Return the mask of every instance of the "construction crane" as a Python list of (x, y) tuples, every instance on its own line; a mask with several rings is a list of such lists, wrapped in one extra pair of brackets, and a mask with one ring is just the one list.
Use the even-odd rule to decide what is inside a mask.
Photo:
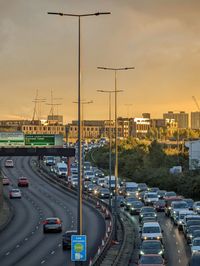
[(51, 90), (51, 103), (46, 103), (46, 105), (50, 105), (51, 106), (49, 114), (51, 115), (53, 121), (55, 118), (54, 107), (57, 106), (57, 116), (58, 114), (58, 106), (62, 104), (60, 103), (55, 103), (54, 100), (61, 100), (64, 98), (54, 98), (53, 95), (53, 90)]
[(192, 98), (194, 101), (196, 105), (199, 112), (200, 112), (200, 108), (198, 103), (195, 97), (196, 96), (192, 96)]

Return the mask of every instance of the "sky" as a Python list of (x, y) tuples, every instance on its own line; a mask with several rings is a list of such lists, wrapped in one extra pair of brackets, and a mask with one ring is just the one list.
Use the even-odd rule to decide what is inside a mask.
[[(142, 112), (150, 112), (152, 117), (161, 118), (163, 113), (169, 111), (184, 111), (189, 112), (198, 110), (192, 98), (194, 95), (200, 104), (200, 5), (200, 0), (56, 0), (5, 0), (0, 0), (0, 119), (32, 119), (34, 107), (34, 99), (38, 89), (38, 98), (46, 98), (46, 103), (38, 104), (38, 113), (40, 118), (44, 118), (50, 113), (51, 89), (53, 93), (55, 107), (54, 113), (63, 115), (66, 123), (77, 118), (77, 90), (78, 30), (78, 22), (76, 18), (47, 15), (47, 11), (80, 14), (98, 12), (111, 12), (111, 15), (81, 18), (81, 59), (82, 79), (81, 83), (82, 101), (93, 101), (93, 103), (84, 105), (84, 119), (106, 119), (108, 115), (108, 95), (96, 91), (99, 90), (114, 90), (114, 75), (113, 71), (98, 70), (97, 66), (110, 67), (135, 67), (134, 70), (119, 72), (117, 76), (117, 89), (123, 90), (118, 96), (118, 116), (140, 117)], [(112, 115), (114, 118), (114, 99), (112, 99)]]

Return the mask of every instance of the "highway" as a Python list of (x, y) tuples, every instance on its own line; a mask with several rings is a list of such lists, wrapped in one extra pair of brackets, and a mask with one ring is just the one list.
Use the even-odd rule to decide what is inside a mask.
[[(61, 240), (62, 233), (48, 234), (43, 235), (42, 226), (42, 222), (45, 218), (55, 216), (60, 218), (63, 222), (63, 231), (76, 229), (76, 209), (77, 203), (75, 197), (68, 194), (62, 189), (45, 181), (31, 169), (30, 164), (31, 158), (25, 157), (14, 157), (15, 168), (3, 168), (5, 158), (1, 162), (2, 169), (4, 174), (9, 177), (13, 187), (17, 187), (17, 178), (21, 176), (27, 177), (31, 185), (27, 188), (21, 188), (22, 194), (22, 199), (12, 199), (11, 201), (14, 208), (14, 217), (4, 231), (0, 232), (0, 266), (29, 266), (48, 265), (48, 266), (75, 265), (70, 260), (71, 251), (62, 251)], [(100, 244), (105, 232), (105, 222), (102, 216), (94, 209), (87, 205), (83, 205), (83, 234), (86, 234), (88, 239), (88, 259), (94, 255)], [(9, 188), (4, 188), (5, 194), (8, 195)]]
[[(169, 266), (187, 266), (188, 264), (189, 259), (191, 255), (189, 247), (186, 242), (183, 233), (178, 231), (178, 230), (173, 224), (170, 219), (171, 218), (166, 217), (164, 213), (160, 212), (159, 214), (158, 212), (158, 221), (161, 226), (163, 230), (163, 234), (165, 251), (167, 264)], [(138, 216), (136, 215), (132, 216), (128, 214), (130, 218), (134, 224), (136, 229), (136, 248), (133, 253), (134, 254), (133, 259), (131, 265), (133, 265), (135, 261), (137, 261), (139, 254), (140, 241), (139, 232), (139, 225)]]

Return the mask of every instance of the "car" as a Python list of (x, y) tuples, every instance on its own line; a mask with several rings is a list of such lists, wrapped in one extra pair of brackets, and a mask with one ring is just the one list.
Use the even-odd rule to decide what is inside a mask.
[(102, 199), (109, 198), (110, 196), (110, 192), (108, 188), (99, 188), (98, 193), (98, 197)]
[(187, 198), (183, 200), (188, 204), (188, 208), (189, 210), (193, 210), (194, 200), (189, 198)]
[(84, 171), (84, 180), (87, 181), (92, 181), (93, 179), (94, 177), (95, 179), (95, 176), (93, 172), (94, 171), (90, 171), (86, 170), (88, 171)]
[(193, 239), (198, 238), (196, 237), (200, 238), (200, 230), (194, 230), (192, 236), (192, 242), (193, 240)]
[(168, 216), (170, 215), (171, 206), (172, 202), (177, 201), (182, 201), (183, 199), (183, 197), (181, 196), (174, 196), (176, 197), (172, 196), (174, 197), (164, 197), (165, 201), (165, 215)]
[(21, 198), (22, 196), (21, 191), (18, 189), (11, 189), (9, 192), (9, 197), (10, 199), (15, 198)]
[(141, 227), (142, 227), (144, 223), (151, 222), (157, 222), (157, 217), (153, 216), (155, 217), (151, 216), (153, 217), (147, 216), (145, 217), (143, 217), (141, 221)]
[(73, 235), (77, 235), (77, 231), (76, 230), (73, 230), (65, 232), (62, 236), (62, 244), (63, 250), (70, 249), (71, 249), (71, 236)]
[(199, 252), (200, 252), (200, 237), (197, 237), (193, 239), (191, 243), (191, 253), (193, 254)]
[(160, 212), (164, 211), (165, 207), (165, 201), (160, 199), (156, 202), (154, 202), (153, 207), (157, 210), (155, 211)]
[(124, 209), (127, 211), (129, 211), (130, 207), (131, 207), (132, 203), (138, 201), (138, 199), (134, 197), (129, 197), (125, 199), (124, 202)]
[(200, 224), (198, 225), (193, 225), (189, 226), (186, 234), (186, 239), (188, 244), (190, 244), (192, 239), (193, 239), (193, 234), (196, 230), (200, 230)]
[(150, 212), (153, 213), (151, 212), (155, 213), (155, 209), (151, 206), (144, 206), (143, 208), (142, 206), (139, 216), (139, 222), (140, 222), (144, 215), (144, 213)]
[(138, 183), (138, 192), (146, 191), (148, 188), (146, 184), (144, 183)]
[(141, 210), (141, 208), (145, 205), (140, 201), (136, 201), (132, 203), (129, 209), (131, 215), (134, 214), (132, 215), (136, 214), (139, 214)]
[(164, 198), (175, 197), (177, 196), (176, 192), (172, 191), (168, 191), (170, 192), (166, 192), (164, 196)]
[(25, 177), (20, 177), (18, 180), (18, 187), (28, 187), (29, 186), (29, 182), (27, 178)]
[(193, 210), (197, 213), (200, 214), (200, 201), (196, 201), (198, 202), (194, 202), (193, 206)]
[(96, 184), (89, 184), (87, 190), (88, 193), (93, 193), (95, 189), (97, 186)]
[(140, 222), (143, 223), (144, 218), (151, 218), (157, 221), (157, 216), (156, 212), (147, 212), (142, 214), (144, 215), (142, 216)]
[(197, 218), (198, 217), (193, 217), (196, 219), (192, 219), (188, 220), (185, 222), (185, 218), (186, 218), (185, 216), (183, 223), (183, 232), (185, 236), (185, 238), (188, 232), (189, 227), (192, 226), (198, 226), (200, 225), (200, 221), (199, 217)]
[(189, 210), (185, 210), (187, 211), (179, 211), (178, 215), (174, 221), (174, 224), (178, 226), (178, 230), (180, 231), (183, 230), (183, 224), (184, 218), (188, 215), (194, 214), (194, 212)]
[(9, 178), (4, 176), (2, 179), (2, 184), (5, 185), (10, 185), (10, 183)]
[(145, 194), (144, 197), (144, 201), (145, 205), (152, 205), (157, 201), (159, 200), (158, 197), (157, 193), (155, 192), (149, 192)]
[(139, 257), (140, 256), (147, 254), (156, 254), (160, 255), (164, 257), (164, 248), (161, 242), (159, 241), (161, 240), (144, 240), (141, 245), (139, 253)]
[(52, 232), (62, 232), (62, 222), (59, 218), (55, 217), (49, 217), (51, 218), (46, 218), (43, 222), (43, 233)]
[(171, 207), (169, 215), (173, 220), (176, 219), (177, 214), (178, 216), (179, 211), (187, 211), (188, 209), (188, 204), (184, 201), (176, 201), (171, 203)]
[(147, 189), (149, 190), (147, 191), (157, 193), (160, 189), (157, 187), (152, 187)]
[(9, 159), (7, 161), (6, 159), (4, 166), (7, 168), (13, 168), (14, 167), (14, 163), (13, 160)]
[(160, 255), (153, 254), (150, 254), (146, 255), (142, 255), (138, 262), (138, 266), (147, 266), (147, 265), (151, 266), (155, 265), (156, 266), (164, 266), (165, 264), (163, 257)]
[(148, 223), (144, 223), (141, 230), (140, 229), (141, 234), (141, 238), (142, 242), (144, 240), (160, 240), (162, 243), (162, 237), (163, 239), (162, 232), (161, 228), (158, 222), (146, 222)]
[(163, 199), (167, 191), (163, 190), (159, 190), (157, 193), (159, 199)]

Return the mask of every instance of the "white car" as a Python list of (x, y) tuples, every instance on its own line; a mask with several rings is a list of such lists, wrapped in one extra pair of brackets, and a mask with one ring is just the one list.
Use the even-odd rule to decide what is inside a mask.
[(196, 237), (198, 238), (194, 238), (192, 241), (191, 246), (191, 253), (193, 254), (197, 252), (200, 252), (200, 237)]
[(162, 232), (161, 228), (158, 222), (146, 222), (145, 224), (144, 222), (141, 232), (141, 239), (144, 240), (160, 240), (162, 243), (162, 237), (163, 239)]
[(5, 163), (5, 167), (10, 168), (8, 167), (13, 168), (14, 167), (14, 163), (13, 160), (6, 160)]
[(22, 194), (21, 196), (21, 191), (18, 189), (12, 189), (9, 191), (9, 195), (10, 199), (15, 198), (21, 198)]
[(153, 205), (153, 203), (157, 202), (159, 200), (158, 195), (156, 192), (148, 192), (146, 193), (145, 193), (144, 197), (144, 201), (145, 205)]

